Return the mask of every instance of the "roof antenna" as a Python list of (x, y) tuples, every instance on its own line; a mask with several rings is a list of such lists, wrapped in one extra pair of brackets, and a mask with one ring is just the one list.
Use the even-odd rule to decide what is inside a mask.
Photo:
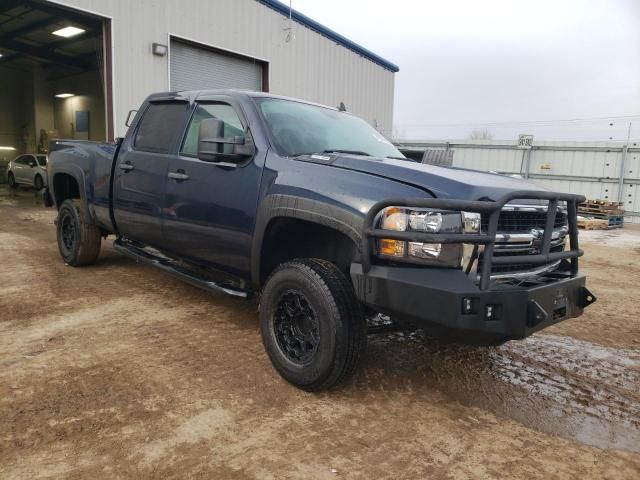
[(345, 104), (341, 101), (338, 107), (338, 111), (342, 112), (346, 112), (347, 110)]

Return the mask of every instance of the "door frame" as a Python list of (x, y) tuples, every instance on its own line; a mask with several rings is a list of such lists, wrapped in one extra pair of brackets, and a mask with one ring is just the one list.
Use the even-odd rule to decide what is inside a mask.
[(102, 50), (104, 62), (103, 82), (104, 88), (105, 116), (105, 140), (112, 143), (115, 139), (115, 120), (116, 116), (114, 75), (115, 70), (114, 47), (114, 19), (112, 16), (93, 10), (82, 8), (66, 2), (58, 0), (47, 0), (47, 2), (64, 9), (79, 12), (83, 14), (95, 17), (102, 22)]

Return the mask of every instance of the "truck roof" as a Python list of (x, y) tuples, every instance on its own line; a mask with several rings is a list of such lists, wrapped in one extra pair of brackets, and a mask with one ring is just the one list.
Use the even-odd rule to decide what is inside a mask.
[(241, 97), (253, 97), (272, 98), (295, 101), (337, 110), (338, 108), (293, 97), (271, 94), (273, 93), (255, 91), (242, 89), (209, 89), (205, 90), (171, 91), (153, 93), (148, 96), (146, 101), (177, 100), (186, 100), (190, 102), (206, 99), (207, 97), (219, 95), (225, 95), (238, 98)]

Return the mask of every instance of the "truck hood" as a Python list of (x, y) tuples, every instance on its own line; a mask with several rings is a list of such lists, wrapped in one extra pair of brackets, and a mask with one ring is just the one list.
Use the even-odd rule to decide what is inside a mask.
[(436, 166), (425, 164), (415, 163), (410, 161), (350, 155), (334, 155), (330, 164), (335, 167), (366, 173), (398, 181), (427, 190), (438, 198), (454, 198), (464, 200), (490, 200), (495, 201), (503, 195), (518, 190), (528, 190), (543, 191), (544, 189), (525, 180), (495, 173), (489, 173), (466, 169)]

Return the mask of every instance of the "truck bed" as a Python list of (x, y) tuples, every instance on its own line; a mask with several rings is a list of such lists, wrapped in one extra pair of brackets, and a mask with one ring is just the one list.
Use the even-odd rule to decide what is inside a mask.
[(55, 140), (50, 143), (48, 180), (54, 192), (61, 192), (67, 174), (84, 179), (80, 184), (84, 191), (79, 192), (88, 207), (90, 216), (101, 229), (109, 233), (115, 233), (115, 228), (110, 213), (110, 193), (113, 164), (118, 144), (76, 140)]

